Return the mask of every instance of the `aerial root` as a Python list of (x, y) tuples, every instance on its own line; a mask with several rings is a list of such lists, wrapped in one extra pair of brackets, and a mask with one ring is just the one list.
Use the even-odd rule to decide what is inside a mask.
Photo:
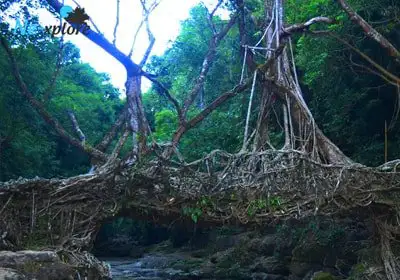
[(316, 215), (333, 215), (344, 211), (366, 207), (383, 207), (387, 213), (394, 212), (400, 200), (400, 173), (392, 171), (383, 172), (378, 168), (371, 168), (358, 165), (327, 165), (311, 160), (307, 154), (294, 150), (269, 150), (264, 152), (231, 154), (217, 149), (200, 160), (190, 163), (170, 163), (155, 161), (121, 170), (119, 166), (108, 166), (93, 174), (64, 179), (21, 179), (0, 184), (0, 209), (2, 216), (0, 223), (0, 244), (5, 243), (23, 247), (27, 243), (26, 233), (31, 233), (55, 246), (62, 246), (68, 248), (87, 248), (102, 222), (124, 211), (130, 215), (156, 215), (174, 220), (181, 218), (193, 219), (199, 222), (224, 223), (235, 220), (245, 224), (266, 222), (277, 219), (298, 218)]
[[(375, 269), (374, 279), (383, 279), (394, 280), (399, 279), (400, 273), (400, 265), (398, 257), (393, 250), (392, 242), (396, 242), (396, 234), (398, 237), (398, 224), (394, 226), (388, 224), (388, 220), (380, 218), (375, 218), (375, 222), (377, 229), (377, 234), (379, 235), (380, 243), (380, 250), (382, 265), (384, 269), (380, 271)], [(371, 276), (367, 278), (372, 279)]]

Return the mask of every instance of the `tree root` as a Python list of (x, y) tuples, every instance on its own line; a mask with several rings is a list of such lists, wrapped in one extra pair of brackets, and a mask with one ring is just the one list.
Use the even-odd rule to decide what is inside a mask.
[[(64, 179), (21, 179), (0, 184), (0, 209), (2, 216), (0, 223), (0, 250), (6, 247), (27, 248), (33, 245), (37, 246), (62, 248), (72, 251), (89, 250), (97, 232), (102, 223), (119, 215), (135, 217), (158, 217), (158, 222), (165, 223), (178, 219), (182, 219), (200, 224), (221, 224), (233, 221), (238, 221), (243, 224), (262, 223), (278, 219), (301, 218), (316, 215), (334, 215), (357, 209), (368, 208), (376, 212), (385, 213), (388, 220), (396, 217), (400, 199), (400, 173), (392, 172), (383, 172), (378, 168), (371, 168), (358, 165), (327, 165), (310, 160), (308, 156), (299, 151), (289, 150), (282, 151), (273, 150), (256, 153), (229, 154), (223, 151), (214, 151), (201, 160), (187, 164), (168, 164), (164, 162), (154, 161), (121, 170), (115, 165), (109, 165), (90, 175), (85, 175)], [(390, 250), (390, 237), (397, 235), (399, 231), (397, 226), (380, 226), (382, 258), (386, 274), (393, 278), (400, 272), (395, 255)], [(387, 234), (389, 228), (392, 235)]]

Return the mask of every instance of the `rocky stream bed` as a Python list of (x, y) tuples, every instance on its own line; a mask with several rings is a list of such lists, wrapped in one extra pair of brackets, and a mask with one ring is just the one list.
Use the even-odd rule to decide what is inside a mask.
[[(374, 227), (371, 222), (351, 219), (332, 220), (328, 219), (318, 220), (301, 221), (293, 220), (283, 224), (259, 228), (252, 230), (238, 230), (234, 228), (222, 228), (205, 231), (197, 235), (188, 242), (176, 245), (176, 240), (170, 238), (159, 243), (149, 246), (132, 246), (130, 254), (135, 258), (105, 258), (111, 267), (113, 279), (131, 279), (154, 280), (168, 279), (172, 280), (195, 279), (234, 279), (262, 280), (312, 280), (367, 279), (366, 276), (377, 270), (380, 262), (379, 245), (373, 238)], [(185, 233), (181, 232), (180, 237), (184, 237)]]
[[(168, 280), (200, 279), (253, 280), (336, 280), (379, 279), (372, 276), (381, 270), (380, 242), (374, 236), (374, 225), (372, 221), (346, 218), (338, 220), (323, 218), (304, 221), (292, 220), (279, 224), (249, 228), (225, 227), (209, 229), (195, 232), (186, 232), (181, 229), (154, 244), (143, 245), (136, 243), (123, 244), (119, 247), (111, 242), (102, 246), (103, 252), (94, 251), (96, 256), (111, 266), (112, 279)], [(37, 253), (31, 251), (23, 253), (0, 252), (0, 280), (30, 279), (47, 280), (60, 280), (85, 279), (55, 255), (51, 253)], [(100, 279), (94, 274), (86, 274), (87, 280)], [(122, 255), (115, 257), (117, 250), (122, 250)]]

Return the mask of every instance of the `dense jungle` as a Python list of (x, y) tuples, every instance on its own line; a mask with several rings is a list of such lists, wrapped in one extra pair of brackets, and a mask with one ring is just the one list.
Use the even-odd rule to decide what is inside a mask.
[[(72, 1), (73, 11), (61, 0), (2, 0), (0, 6), (0, 279), (270, 279), (279, 280), (400, 279), (399, 215), (400, 197), (400, 2), (395, 0), (218, 0), (207, 2), (198, 1), (181, 24), (179, 34), (161, 55), (151, 55), (156, 41), (151, 23), (161, 2), (174, 6), (174, 0), (135, 0), (142, 13), (140, 26), (132, 26), (133, 44), (129, 50), (119, 48), (117, 36), (125, 0), (112, 1), (117, 13), (106, 19), (92, 18), (84, 2)], [(15, 25), (17, 21), (41, 27), (38, 9), (44, 9), (76, 31), (122, 65), (126, 71), (125, 89), (121, 90), (113, 84), (109, 73), (101, 73), (81, 59), (79, 48), (67, 40), (68, 34), (54, 36), (43, 26), (32, 32)], [(107, 39), (95, 23), (102, 20), (115, 21), (113, 37)], [(141, 33), (146, 39), (146, 50), (139, 61), (132, 58)], [(143, 86), (146, 79), (151, 86)]]

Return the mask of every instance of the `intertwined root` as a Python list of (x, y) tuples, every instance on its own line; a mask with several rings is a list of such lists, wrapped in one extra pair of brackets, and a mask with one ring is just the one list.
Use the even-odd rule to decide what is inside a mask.
[[(45, 246), (60, 246), (73, 250), (89, 248), (99, 227), (104, 220), (122, 213), (137, 216), (149, 215), (171, 221), (181, 218), (188, 218), (200, 223), (204, 222), (223, 223), (229, 220), (238, 220), (243, 224), (290, 218), (299, 218), (315, 215), (333, 215), (347, 210), (366, 208), (384, 212), (388, 221), (396, 216), (400, 195), (400, 172), (383, 172), (376, 168), (370, 168), (358, 165), (326, 165), (310, 160), (308, 156), (298, 151), (280, 151), (273, 150), (257, 153), (230, 154), (222, 151), (214, 151), (202, 159), (189, 164), (182, 163), (169, 164), (157, 161), (147, 163), (129, 170), (121, 170), (115, 166), (101, 169), (98, 173), (65, 179), (23, 179), (0, 184), (0, 213), (2, 217), (0, 224), (0, 247), (24, 248), (34, 241)], [(382, 258), (387, 275), (398, 275), (399, 268), (395, 254), (391, 252), (387, 227), (381, 227), (382, 247)], [(396, 234), (397, 225), (389, 228)]]

